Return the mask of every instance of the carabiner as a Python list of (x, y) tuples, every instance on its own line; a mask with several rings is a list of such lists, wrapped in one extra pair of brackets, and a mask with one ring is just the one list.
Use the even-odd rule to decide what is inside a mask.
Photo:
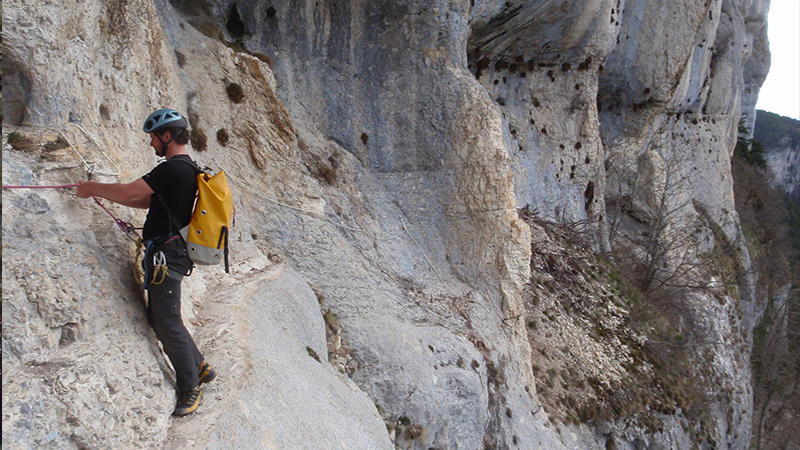
[[(164, 280), (168, 274), (167, 260), (163, 252), (161, 250), (153, 256), (154, 265), (153, 263), (154, 268), (153, 279), (150, 284), (155, 285), (160, 285)], [(160, 272), (161, 277), (156, 282), (156, 280)]]

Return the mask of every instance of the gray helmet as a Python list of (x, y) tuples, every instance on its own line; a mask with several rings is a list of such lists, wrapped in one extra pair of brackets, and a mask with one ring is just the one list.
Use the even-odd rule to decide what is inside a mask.
[(156, 132), (164, 128), (175, 128), (188, 129), (188, 122), (179, 112), (173, 109), (163, 108), (156, 111), (149, 115), (145, 121), (143, 127), (143, 131), (147, 133)]

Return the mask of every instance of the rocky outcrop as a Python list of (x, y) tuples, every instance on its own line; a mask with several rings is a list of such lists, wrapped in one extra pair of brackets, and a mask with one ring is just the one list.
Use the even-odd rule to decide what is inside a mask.
[(774, 148), (769, 150), (766, 157), (769, 170), (773, 174), (776, 184), (790, 197), (797, 198), (800, 194), (798, 191), (800, 184), (800, 148), (791, 146), (789, 141), (787, 140), (782, 148)]
[[(741, 111), (750, 112), (765, 72), (765, 2), (736, 0), (664, 2), (592, 0), (573, 2), (474, 1), (444, 2), (189, 2), (95, 0), (73, 5), (9, 2), (4, 5), (4, 133), (23, 133), (33, 144), (3, 149), (3, 184), (63, 185), (85, 177), (85, 166), (93, 166), (100, 181), (130, 181), (156, 164), (138, 124), (153, 109), (167, 105), (183, 111), (208, 138), (207, 149), (192, 156), (228, 172), (237, 201), (232, 277), (214, 268), (199, 268), (185, 283), (183, 313), (204, 352), (220, 372), (200, 413), (181, 420), (169, 418), (174, 397), (170, 370), (145, 322), (131, 266), (136, 251), (101, 208), (61, 190), (5, 190), (3, 214), (3, 445), (8, 448), (48, 445), (65, 448), (142, 447), (385, 448), (621, 448), (700, 445), (745, 448), (749, 440), (750, 401), (746, 330), (738, 311), (755, 311), (748, 278), (740, 277), (741, 298), (729, 293), (687, 296), (684, 305), (703, 338), (702, 354), (719, 394), (703, 424), (706, 440), (686, 431), (680, 410), (659, 417), (665, 426), (657, 433), (617, 420), (583, 423), (562, 418), (542, 407), (541, 378), (533, 362), (538, 343), (559, 337), (539, 335), (527, 319), (542, 312), (527, 290), (548, 266), (535, 264), (530, 245), (541, 231), (517, 217), (523, 207), (543, 218), (582, 226), (594, 250), (640, 249), (642, 224), (651, 226), (667, 201), (672, 230), (692, 221), (692, 236), (708, 252), (722, 241), (738, 250), (743, 274), (749, 261), (734, 212), (729, 164)], [(573, 329), (575, 360), (592, 364), (601, 351)], [(113, 214), (140, 224), (142, 214), (111, 206)], [(537, 287), (544, 304), (557, 303), (560, 293)], [(594, 369), (625, 366), (612, 358)], [(242, 90), (239, 97), (226, 93), (233, 82)], [(67, 147), (45, 144), (67, 137)], [(702, 251), (685, 245), (680, 256)], [(228, 141), (213, 139), (224, 128)]]
[(800, 198), (800, 160), (800, 121), (780, 116), (776, 114), (759, 110), (752, 139), (755, 145), (761, 145), (773, 185), (793, 200)]

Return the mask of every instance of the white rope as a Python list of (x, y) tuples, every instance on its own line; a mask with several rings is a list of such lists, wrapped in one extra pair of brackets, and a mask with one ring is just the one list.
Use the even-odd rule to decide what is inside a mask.
[(103, 156), (114, 166), (115, 172), (103, 172), (95, 170), (92, 172), (99, 175), (112, 176), (119, 176), (121, 172), (118, 165), (108, 156), (101, 145), (97, 141), (94, 136), (90, 133), (80, 124), (69, 122), (73, 125), (82, 131), (86, 136), (100, 151)]
[[(398, 216), (401, 222), (402, 227), (402, 231), (395, 235), (384, 237), (377, 236), (360, 229), (340, 224), (324, 217), (318, 217), (319, 213), (313, 211), (283, 203), (251, 188), (242, 182), (241, 186), (247, 190), (278, 205), (310, 216), (319, 220), (323, 220), (328, 222), (335, 226), (346, 229), (362, 233), (374, 239), (387, 241), (399, 238), (404, 234), (408, 236), (416, 246), (429, 266), (436, 275), (443, 287), (446, 285), (441, 275), (416, 239), (411, 234), (402, 217)], [(504, 325), (508, 325), (507, 322), (519, 318), (519, 316), (510, 318), (505, 317), (497, 306), (492, 301), (487, 299), (493, 308), (495, 313)], [(479, 303), (491, 316), (492, 312), (483, 303)], [(220, 166), (216, 161), (212, 159), (216, 165)], [(515, 334), (520, 332), (514, 330)]]
[(25, 123), (24, 126), (43, 128), (53, 131), (58, 132), (68, 144), (76, 154), (84, 166), (85, 170), (89, 173), (105, 176), (120, 176), (120, 171), (118, 165), (110, 158), (92, 135), (81, 125), (73, 123), (72, 124), (84, 132), (87, 137), (100, 151), (107, 160), (113, 165), (117, 172), (107, 172), (95, 170), (94, 166), (91, 166), (77, 149), (75, 145), (71, 141), (62, 130), (47, 126), (42, 126)]
[(283, 203), (251, 188), (245, 184), (241, 184), (242, 187), (251, 192), (280, 206), (308, 215), (317, 219), (326, 221), (337, 227), (362, 233), (375, 240), (384, 241), (393, 240), (398, 238), (408, 231), (403, 223), (403, 230), (394, 235), (386, 236), (380, 236), (374, 235), (362, 229), (348, 226), (336, 222), (330, 219), (324, 217), (320, 217), (318, 212), (297, 207)]
[(408, 235), (418, 248), (426, 261), (439, 279), (443, 286), (445, 286), (443, 279), (435, 267), (428, 258), (422, 248), (413, 236), (409, 233), (404, 221), (401, 216), (400, 219), (403, 229)]

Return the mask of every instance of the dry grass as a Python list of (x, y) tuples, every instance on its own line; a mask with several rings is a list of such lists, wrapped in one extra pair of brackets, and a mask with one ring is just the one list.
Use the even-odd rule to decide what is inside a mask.
[(229, 98), (232, 102), (237, 104), (242, 103), (245, 99), (245, 95), (243, 90), (241, 86), (237, 83), (229, 83), (226, 88), (226, 92)]
[(36, 148), (37, 144), (30, 138), (18, 132), (12, 132), (8, 134), (7, 141), (15, 150), (26, 151), (32, 150)]
[(637, 283), (619, 271), (610, 260), (594, 253), (584, 242), (588, 242), (580, 228), (544, 222), (528, 210), (520, 215), (531, 225), (533, 238), (531, 266), (533, 277), (526, 291), (526, 322), (533, 351), (531, 357), (537, 381), (537, 388), (545, 410), (552, 420), (570, 424), (585, 423), (599, 419), (608, 420), (632, 419), (652, 433), (663, 431), (663, 424), (652, 413), (674, 414), (680, 407), (691, 420), (690, 432), (701, 429), (708, 418), (705, 412), (706, 388), (712, 379), (694, 369), (701, 364), (693, 355), (692, 335), (675, 327), (673, 313), (659, 309), (637, 287)]
[(226, 146), (229, 140), (229, 135), (227, 131), (223, 128), (219, 130), (216, 132), (217, 141), (222, 147)]
[(206, 135), (202, 129), (194, 128), (191, 132), (191, 144), (192, 148), (199, 152), (207, 151), (208, 146), (208, 140)]

